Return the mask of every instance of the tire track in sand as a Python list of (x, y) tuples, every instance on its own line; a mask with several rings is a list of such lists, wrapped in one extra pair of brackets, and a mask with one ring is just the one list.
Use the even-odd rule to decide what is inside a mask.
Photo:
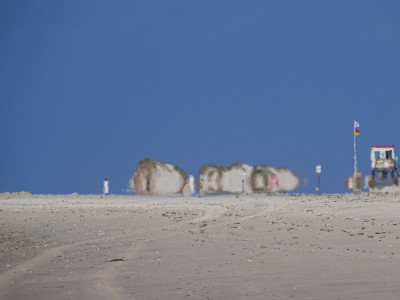
[[(130, 299), (134, 300), (134, 295), (126, 292), (119, 287), (118, 275), (119, 275), (118, 271), (123, 265), (125, 261), (118, 261), (106, 268), (103, 275), (102, 282), (108, 293), (112, 298), (114, 300)], [(197, 203), (194, 205), (200, 205), (201, 209), (196, 209), (191, 203), (190, 210), (197, 210), (201, 211), (201, 216), (190, 220), (186, 220), (183, 224), (188, 225), (186, 224), (200, 223), (204, 221), (212, 219), (223, 214), (227, 209), (221, 205), (210, 205), (210, 203), (205, 203)], [(137, 255), (144, 246), (146, 244), (155, 241), (150, 239), (141, 242), (133, 248), (130, 249), (121, 255), (127, 261), (134, 259), (135, 255)], [(161, 229), (168, 229), (168, 232), (163, 231), (163, 237), (172, 236), (176, 234), (171, 230), (182, 228), (182, 224), (174, 223), (164, 227)], [(150, 230), (146, 230), (146, 234), (150, 235), (160, 231), (159, 227)], [(180, 209), (180, 207), (176, 207), (176, 204), (169, 209), (173, 210)]]

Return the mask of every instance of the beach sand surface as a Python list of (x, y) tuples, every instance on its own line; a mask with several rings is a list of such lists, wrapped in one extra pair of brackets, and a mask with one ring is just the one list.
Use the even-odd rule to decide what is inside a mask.
[(400, 196), (393, 195), (356, 194), (303, 195), (297, 194), (274, 194), (229, 195), (200, 197), (150, 197), (127, 195), (8, 195), (0, 197), (0, 299), (213, 299), (400, 299)]

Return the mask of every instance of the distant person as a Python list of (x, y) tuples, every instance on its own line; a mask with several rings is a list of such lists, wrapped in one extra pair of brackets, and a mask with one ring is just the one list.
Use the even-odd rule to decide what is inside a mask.
[(146, 190), (149, 194), (150, 192), (150, 178), (148, 177), (146, 177)]
[(242, 194), (244, 191), (245, 185), (246, 173), (245, 169), (241, 169), (244, 171), (241, 172), (242, 184)]
[(279, 179), (277, 175), (272, 175), (270, 178), (269, 182), (269, 186), (272, 191), (278, 190), (279, 188)]
[(194, 194), (195, 190), (194, 176), (193, 175), (189, 175), (189, 185), (191, 192), (192, 196)]
[(103, 184), (103, 194), (105, 195), (109, 194), (109, 182), (107, 178), (105, 178)]

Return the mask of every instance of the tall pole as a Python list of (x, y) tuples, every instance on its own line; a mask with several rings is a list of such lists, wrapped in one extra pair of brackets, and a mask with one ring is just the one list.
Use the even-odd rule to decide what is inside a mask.
[(353, 132), (354, 148), (354, 176), (353, 174), (354, 178), (354, 183), (355, 181), (355, 176), (357, 172), (357, 163), (356, 146), (356, 136), (355, 131), (356, 127), (355, 126), (356, 122), (354, 119), (353, 126)]

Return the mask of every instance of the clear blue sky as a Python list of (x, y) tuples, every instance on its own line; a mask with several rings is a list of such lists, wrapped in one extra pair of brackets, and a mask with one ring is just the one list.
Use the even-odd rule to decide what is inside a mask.
[(84, 194), (101, 193), (103, 177), (109, 177), (111, 193), (123, 193), (140, 160), (147, 157), (176, 164), (190, 174), (196, 175), (203, 164), (228, 164), (239, 162), (289, 168), (309, 181), (308, 186), (300, 188), (298, 192), (313, 192), (316, 184), (315, 165), (322, 164), (322, 192), (345, 192), (345, 179), (353, 174), (353, 119), (359, 121), (361, 135), (357, 138), (359, 169), (366, 175), (369, 171), (369, 153), (371, 144), (395, 144), (400, 155), (400, 1), (149, 1), (24, 1), (2, 0), (0, 4), (0, 192), (27, 191), (34, 193), (66, 194), (75, 192)]

